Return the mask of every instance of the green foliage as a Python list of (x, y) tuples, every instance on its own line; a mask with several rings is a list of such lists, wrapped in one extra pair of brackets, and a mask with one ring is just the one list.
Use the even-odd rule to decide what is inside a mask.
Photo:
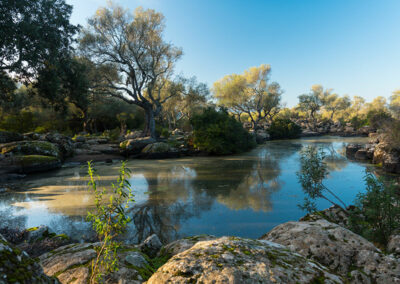
[(72, 6), (66, 4), (64, 0), (19, 0), (17, 1), (0, 1), (0, 24), (2, 36), (0, 38), (0, 63), (1, 69), (16, 73), (21, 76), (28, 77), (32, 76), (38, 69), (42, 68), (45, 62), (53, 61), (67, 53), (70, 49), (73, 35), (78, 31), (78, 27), (74, 26), (69, 23), (69, 19), (72, 12)]
[(379, 128), (383, 127), (384, 124), (388, 122), (392, 119), (391, 115), (387, 111), (378, 109), (372, 109), (374, 110), (370, 110), (367, 115), (368, 124), (374, 128), (378, 129)]
[[(345, 211), (346, 206), (342, 200), (322, 183), (329, 173), (326, 163), (324, 162), (325, 156), (326, 158), (324, 151), (313, 146), (309, 146), (302, 150), (300, 160), (301, 167), (297, 174), (298, 179), (306, 196), (305, 197), (304, 204), (299, 206), (302, 209), (310, 213), (316, 211), (315, 200), (319, 198), (325, 199), (332, 204), (341, 207)], [(331, 195), (335, 199), (343, 205), (342, 207), (330, 198), (327, 194)]]
[[(126, 179), (130, 176), (130, 170), (126, 167), (126, 163), (123, 162), (119, 173), (119, 177), (116, 184), (112, 183), (109, 192), (106, 188), (100, 189), (97, 187), (97, 183), (95, 179), (95, 171), (91, 163), (92, 162), (88, 162), (88, 174), (90, 179), (89, 184), (94, 194), (96, 211), (88, 213), (87, 219), (92, 222), (93, 227), (102, 243), (100, 247), (96, 248), (97, 252), (97, 257), (92, 263), (90, 283), (97, 283), (101, 281), (105, 273), (109, 273), (118, 270), (118, 266), (117, 249), (121, 246), (120, 242), (116, 241), (116, 237), (125, 232), (127, 225), (131, 220), (127, 215), (126, 210), (133, 199), (130, 182)], [(106, 204), (106, 194), (110, 195)]]
[(268, 130), (268, 132), (270, 135), (272, 139), (293, 138), (298, 138), (301, 133), (301, 127), (289, 119), (285, 118), (277, 118), (275, 119), (274, 119), (271, 125)]
[[(369, 119), (358, 116), (355, 116), (350, 119), (350, 121), (351, 125), (356, 129), (358, 129), (368, 124), (368, 120)], [(344, 122), (343, 123), (344, 125)]]
[(29, 111), (21, 111), (21, 113), (17, 115), (8, 115), (4, 117), (2, 121), (0, 121), (0, 128), (9, 131), (21, 133), (32, 131), (36, 128), (36, 124), (35, 121), (36, 119), (33, 113)]
[(358, 194), (355, 204), (355, 208), (350, 215), (350, 224), (352, 230), (370, 240), (381, 244), (384, 246), (386, 245), (389, 237), (395, 230), (400, 228), (400, 196), (394, 183), (381, 178), (376, 178), (372, 173), (367, 173), (365, 177), (366, 187), (366, 191)]
[(195, 147), (203, 151), (206, 151), (213, 154), (227, 154), (236, 153), (248, 150), (255, 147), (255, 142), (253, 137), (242, 127), (241, 123), (237, 122), (234, 117), (231, 117), (225, 109), (221, 109), (218, 111), (212, 108), (207, 108), (202, 114), (196, 115), (191, 119), (191, 121), (193, 128), (193, 142)]

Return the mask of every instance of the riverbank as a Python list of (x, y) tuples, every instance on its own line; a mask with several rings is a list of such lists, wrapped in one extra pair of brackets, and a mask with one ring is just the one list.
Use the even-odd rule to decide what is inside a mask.
[[(346, 229), (347, 220), (346, 214), (338, 208), (332, 207), (319, 213), (305, 216), (298, 221), (281, 224), (257, 239), (248, 239), (236, 237), (217, 237), (209, 235), (201, 235), (184, 238), (163, 245), (157, 235), (150, 236), (142, 243), (135, 245), (124, 245), (118, 252), (120, 267), (118, 272), (106, 275), (107, 283), (184, 283), (348, 283), (398, 283), (400, 279), (400, 235), (392, 235), (387, 248), (380, 249), (360, 236)], [(6, 280), (15, 279), (20, 282), (41, 283), (54, 283), (58, 281), (62, 283), (87, 283), (90, 271), (90, 264), (96, 254), (94, 249), (99, 243), (78, 243), (63, 245), (51, 250), (43, 251), (36, 262), (20, 251), (21, 244), (12, 244), (1, 237), (0, 244), (0, 260), (2, 264), (0, 268)], [(32, 244), (43, 242), (48, 239), (61, 237), (49, 234), (44, 228), (33, 230), (27, 236)], [(13, 266), (6, 265), (11, 262)]]

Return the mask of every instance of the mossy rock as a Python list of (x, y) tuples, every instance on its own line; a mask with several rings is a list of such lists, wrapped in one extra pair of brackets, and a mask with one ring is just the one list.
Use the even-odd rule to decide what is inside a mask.
[(16, 155), (35, 155), (52, 156), (57, 158), (61, 158), (60, 152), (57, 146), (49, 142), (43, 141), (21, 141), (19, 142), (14, 142), (1, 145), (1, 153), (3, 154), (12, 153)]
[(164, 153), (169, 152), (171, 148), (169, 144), (168, 143), (160, 142), (155, 142), (157, 143), (150, 144), (145, 147), (142, 151), (143, 154)]
[(0, 131), (0, 143), (7, 143), (16, 141), (20, 141), (23, 140), (23, 136), (20, 134), (13, 132), (4, 131)]
[(14, 156), (14, 165), (17, 166), (17, 172), (24, 173), (29, 173), (45, 171), (56, 169), (61, 167), (61, 163), (60, 159), (52, 156), (34, 155), (25, 155), (21, 156)]
[(13, 246), (9, 243), (0, 235), (0, 283), (59, 283), (57, 279), (49, 277), (44, 274), (42, 269), (40, 265), (33, 259), (29, 257), (26, 253), (19, 249)]

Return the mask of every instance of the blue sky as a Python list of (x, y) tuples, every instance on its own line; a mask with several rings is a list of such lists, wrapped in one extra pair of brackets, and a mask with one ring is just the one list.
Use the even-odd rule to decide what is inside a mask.
[[(307, 92), (313, 84), (321, 84), (325, 87), (334, 89), (339, 95), (361, 95), (369, 101), (378, 96), (389, 97), (395, 89), (400, 89), (400, 0), (259, 0), (122, 0), (114, 2), (132, 10), (139, 6), (155, 9), (166, 16), (166, 28), (165, 39), (184, 49), (184, 55), (176, 67), (176, 73), (195, 77), (212, 87), (213, 82), (230, 73), (242, 73), (245, 69), (262, 64), (272, 64), (272, 81), (277, 81), (285, 91), (282, 99), (289, 106), (294, 106), (297, 102), (297, 96)], [(85, 25), (87, 18), (93, 15), (98, 7), (106, 5), (106, 0), (65, 0), (74, 6), (72, 22)]]

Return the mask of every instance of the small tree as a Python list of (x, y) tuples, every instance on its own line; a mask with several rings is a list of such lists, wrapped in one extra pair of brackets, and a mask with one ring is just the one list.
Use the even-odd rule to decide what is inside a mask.
[(381, 178), (376, 178), (372, 173), (367, 173), (365, 178), (366, 186), (366, 192), (360, 193), (358, 195), (355, 204), (355, 208), (350, 217), (350, 225), (352, 230), (370, 240), (386, 245), (389, 237), (395, 230), (400, 228), (400, 197), (393, 182), (389, 182)]
[[(300, 205), (300, 208), (309, 212), (315, 212), (317, 209), (314, 201), (318, 198), (321, 198), (326, 200), (332, 204), (340, 207), (346, 212), (346, 204), (333, 192), (323, 184), (324, 179), (328, 176), (329, 172), (326, 164), (324, 161), (325, 155), (324, 151), (313, 146), (307, 146), (301, 153), (300, 161), (301, 163), (301, 167), (297, 174), (298, 179), (301, 185), (303, 190), (306, 194), (305, 200), (303, 205)], [(333, 197), (329, 197), (330, 194)]]
[[(116, 184), (112, 183), (110, 192), (105, 188), (100, 190), (95, 179), (95, 170), (90, 162), (88, 162), (88, 174), (90, 179), (89, 184), (94, 193), (96, 210), (88, 213), (87, 219), (92, 222), (93, 228), (96, 232), (101, 242), (101, 246), (96, 248), (97, 252), (97, 257), (92, 261), (90, 283), (97, 283), (102, 280), (104, 273), (109, 273), (118, 270), (117, 250), (120, 246), (120, 242), (116, 241), (116, 237), (125, 232), (127, 225), (131, 220), (126, 214), (125, 210), (133, 199), (130, 182), (126, 179), (130, 176), (130, 170), (126, 167), (126, 163), (123, 162), (119, 172), (119, 177)], [(108, 204), (105, 204), (105, 194), (110, 193)]]

